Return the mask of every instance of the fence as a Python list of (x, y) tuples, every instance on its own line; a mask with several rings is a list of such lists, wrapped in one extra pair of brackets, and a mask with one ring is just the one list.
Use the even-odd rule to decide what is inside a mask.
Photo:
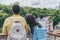
[(7, 35), (2, 35), (4, 34), (0, 33), (0, 40), (7, 40)]

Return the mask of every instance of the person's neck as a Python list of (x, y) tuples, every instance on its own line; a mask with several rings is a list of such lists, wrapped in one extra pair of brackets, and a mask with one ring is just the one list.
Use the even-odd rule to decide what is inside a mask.
[(13, 14), (13, 16), (20, 16), (20, 14)]
[(12, 14), (15, 15), (21, 15), (19, 14)]

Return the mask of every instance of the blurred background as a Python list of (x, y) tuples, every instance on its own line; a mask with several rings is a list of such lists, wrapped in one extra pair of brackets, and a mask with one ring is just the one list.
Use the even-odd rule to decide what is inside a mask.
[[(3, 24), (5, 19), (10, 16), (14, 13), (12, 12), (12, 7), (14, 3), (17, 2), (18, 4), (20, 4), (21, 9), (20, 9), (21, 16), (25, 17), (26, 14), (32, 14), (36, 19), (39, 18), (40, 16), (44, 16), (45, 18), (47, 18), (48, 21), (47, 22), (48, 22), (48, 26), (50, 27), (50, 30), (54, 30), (54, 28), (55, 26), (58, 25), (58, 23), (60, 23), (60, 0), (0, 0), (0, 34), (2, 31)], [(53, 37), (52, 36), (50, 40), (53, 40)], [(59, 24), (60, 25), (60, 24)]]
[(58, 24), (59, 21), (60, 23), (60, 0), (0, 0), (0, 32), (1, 32), (5, 18), (6, 18), (12, 15), (12, 7), (14, 2), (18, 2), (19, 3), (21, 8), (20, 12), (23, 17), (26, 15), (24, 14), (30, 14), (28, 13), (32, 14), (35, 18), (41, 17), (39, 16), (50, 17), (48, 20), (49, 20), (49, 23), (52, 22), (51, 26), (52, 24), (52, 28), (54, 28), (54, 26)]
[[(24, 18), (25, 14), (29, 14), (29, 13), (33, 15), (36, 19), (41, 16), (43, 16), (47, 18), (48, 22), (48, 26), (51, 26), (51, 30), (53, 30), (56, 25), (60, 22), (60, 0), (0, 0), (0, 34), (2, 31), (2, 29), (4, 21), (6, 18), (12, 15), (12, 7), (14, 2), (16, 2), (20, 4), (21, 10), (20, 9), (21, 16), (23, 16)], [(59, 25), (60, 25), (60, 24), (59, 23)]]

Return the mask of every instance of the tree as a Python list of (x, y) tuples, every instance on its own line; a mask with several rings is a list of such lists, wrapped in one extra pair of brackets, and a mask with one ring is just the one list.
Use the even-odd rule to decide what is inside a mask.
[(9, 16), (9, 14), (3, 12), (3, 10), (0, 10), (0, 24), (1, 28), (3, 24), (5, 18)]

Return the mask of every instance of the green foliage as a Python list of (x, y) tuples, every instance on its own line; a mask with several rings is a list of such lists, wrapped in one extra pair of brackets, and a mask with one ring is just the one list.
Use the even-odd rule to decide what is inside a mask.
[(0, 11), (0, 27), (2, 27), (3, 23), (5, 18), (9, 16), (9, 14), (3, 12), (5, 11), (1, 10)]
[(0, 28), (0, 33), (2, 33), (2, 28)]
[[(54, 25), (58, 22), (60, 21), (60, 10), (58, 9), (59, 10), (55, 9), (53, 9), (49, 8), (51, 9), (42, 8), (38, 8), (26, 7), (21, 7), (20, 13), (22, 16), (26, 16), (25, 15), (30, 13), (31, 14), (37, 18), (39, 16), (40, 18), (41, 15), (46, 16), (50, 16), (50, 21), (53, 21), (55, 24)], [(12, 5), (7, 5), (9, 6), (0, 4), (0, 27), (1, 25), (1, 28), (4, 21), (6, 17), (7, 19), (7, 17), (12, 15)]]

